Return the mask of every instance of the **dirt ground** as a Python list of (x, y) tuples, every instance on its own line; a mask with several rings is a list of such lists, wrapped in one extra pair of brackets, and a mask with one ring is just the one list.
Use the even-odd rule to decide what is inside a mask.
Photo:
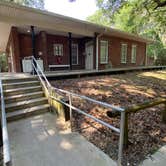
[[(88, 96), (92, 98), (112, 104), (124, 108), (133, 105), (142, 103), (146, 101), (150, 101), (158, 97), (166, 97), (166, 70), (162, 71), (142, 72), (135, 72), (123, 74), (102, 76), (90, 77), (85, 77), (77, 79), (72, 79), (53, 81), (51, 83), (53, 86), (80, 94)], [(162, 104), (161, 106), (153, 107), (148, 109), (142, 110), (134, 114), (130, 114), (129, 119), (129, 141), (130, 143), (128, 148), (124, 150), (123, 165), (137, 165), (143, 161), (147, 156), (152, 154), (160, 147), (166, 143), (166, 125), (161, 120), (161, 110), (165, 108)], [(118, 147), (119, 136), (114, 132), (107, 128), (93, 121), (88, 118), (77, 113), (74, 113), (73, 117), (72, 126), (72, 131), (78, 131), (90, 141), (100, 148), (112, 158), (116, 160), (117, 159)], [(77, 98), (73, 98), (73, 105), (78, 107), (83, 110), (108, 123), (114, 126), (119, 127), (119, 117), (113, 118), (108, 117), (107, 114), (108, 109), (104, 108), (100, 106)]]

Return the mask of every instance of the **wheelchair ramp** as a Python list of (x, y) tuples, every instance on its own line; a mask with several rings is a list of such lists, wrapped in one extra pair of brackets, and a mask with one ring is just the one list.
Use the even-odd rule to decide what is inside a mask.
[(62, 126), (57, 120), (55, 115), (48, 113), (35, 116), (25, 119), (8, 123), (8, 127), (10, 143), (12, 159), (13, 166), (73, 166), (113, 166), (117, 164), (106, 155), (106, 154), (89, 142), (82, 136), (77, 133), (72, 133), (66, 130), (61, 130)]

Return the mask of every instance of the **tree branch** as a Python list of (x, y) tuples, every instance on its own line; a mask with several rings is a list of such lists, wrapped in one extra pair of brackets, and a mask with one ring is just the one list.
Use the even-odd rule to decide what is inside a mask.
[(157, 9), (157, 8), (166, 6), (166, 0), (162, 2), (159, 0), (154, 0), (154, 2), (158, 5), (153, 9)]

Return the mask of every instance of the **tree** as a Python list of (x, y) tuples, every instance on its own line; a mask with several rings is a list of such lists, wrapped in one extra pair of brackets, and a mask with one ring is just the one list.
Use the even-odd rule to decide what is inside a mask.
[(31, 7), (40, 9), (44, 9), (44, 0), (5, 0), (5, 1), (17, 3), (21, 5), (23, 5)]
[[(120, 29), (124, 31), (141, 35), (144, 37), (148, 37), (153, 39), (156, 42), (149, 46), (147, 50), (147, 54), (156, 58), (162, 57), (162, 59), (166, 58), (166, 27), (165, 29), (166, 21), (166, 0), (97, 0), (97, 4), (99, 8), (100, 12), (100, 15), (97, 14), (97, 12), (92, 16), (88, 17), (88, 20), (94, 22), (103, 24), (108, 23), (107, 25), (109, 26), (113, 26), (118, 29)], [(104, 16), (105, 19), (102, 21), (98, 21)], [(94, 19), (89, 19), (89, 18), (93, 18)]]
[(100, 24), (98, 25), (110, 26), (111, 22), (110, 24), (110, 19), (106, 16), (103, 14), (102, 10), (97, 10), (94, 14), (94, 15), (87, 17), (87, 20), (93, 23)]

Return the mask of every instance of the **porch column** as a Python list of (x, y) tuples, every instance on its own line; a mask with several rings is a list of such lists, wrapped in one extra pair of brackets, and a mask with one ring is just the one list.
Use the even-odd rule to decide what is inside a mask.
[(48, 60), (47, 45), (47, 33), (45, 31), (41, 31), (39, 34), (39, 42), (38, 40), (39, 44), (39, 51), (40, 51), (43, 53), (40, 55), (43, 61), (44, 66), (44, 70), (46, 71), (49, 70), (48, 64)]
[(72, 38), (71, 37), (72, 33), (70, 32), (68, 33), (69, 37), (68, 35), (69, 45), (69, 60), (70, 66), (70, 70), (72, 70)]
[(32, 54), (36, 59), (35, 50), (35, 37), (34, 26), (31, 26), (31, 30), (32, 44)]
[[(34, 26), (31, 26), (31, 30), (32, 44), (32, 54), (36, 59), (35, 46), (35, 37)], [(33, 62), (35, 66), (36, 68), (37, 66), (37, 65), (34, 60)], [(33, 73), (36, 74), (36, 72), (34, 68), (33, 69)]]
[(11, 48), (10, 52), (11, 51), (13, 51), (9, 54), (11, 54), (13, 62), (12, 61), (13, 65), (14, 72), (20, 72), (21, 70), (20, 56), (20, 52), (19, 41), (18, 31), (17, 27), (12, 27), (11, 29), (11, 33), (9, 39), (9, 44)]

